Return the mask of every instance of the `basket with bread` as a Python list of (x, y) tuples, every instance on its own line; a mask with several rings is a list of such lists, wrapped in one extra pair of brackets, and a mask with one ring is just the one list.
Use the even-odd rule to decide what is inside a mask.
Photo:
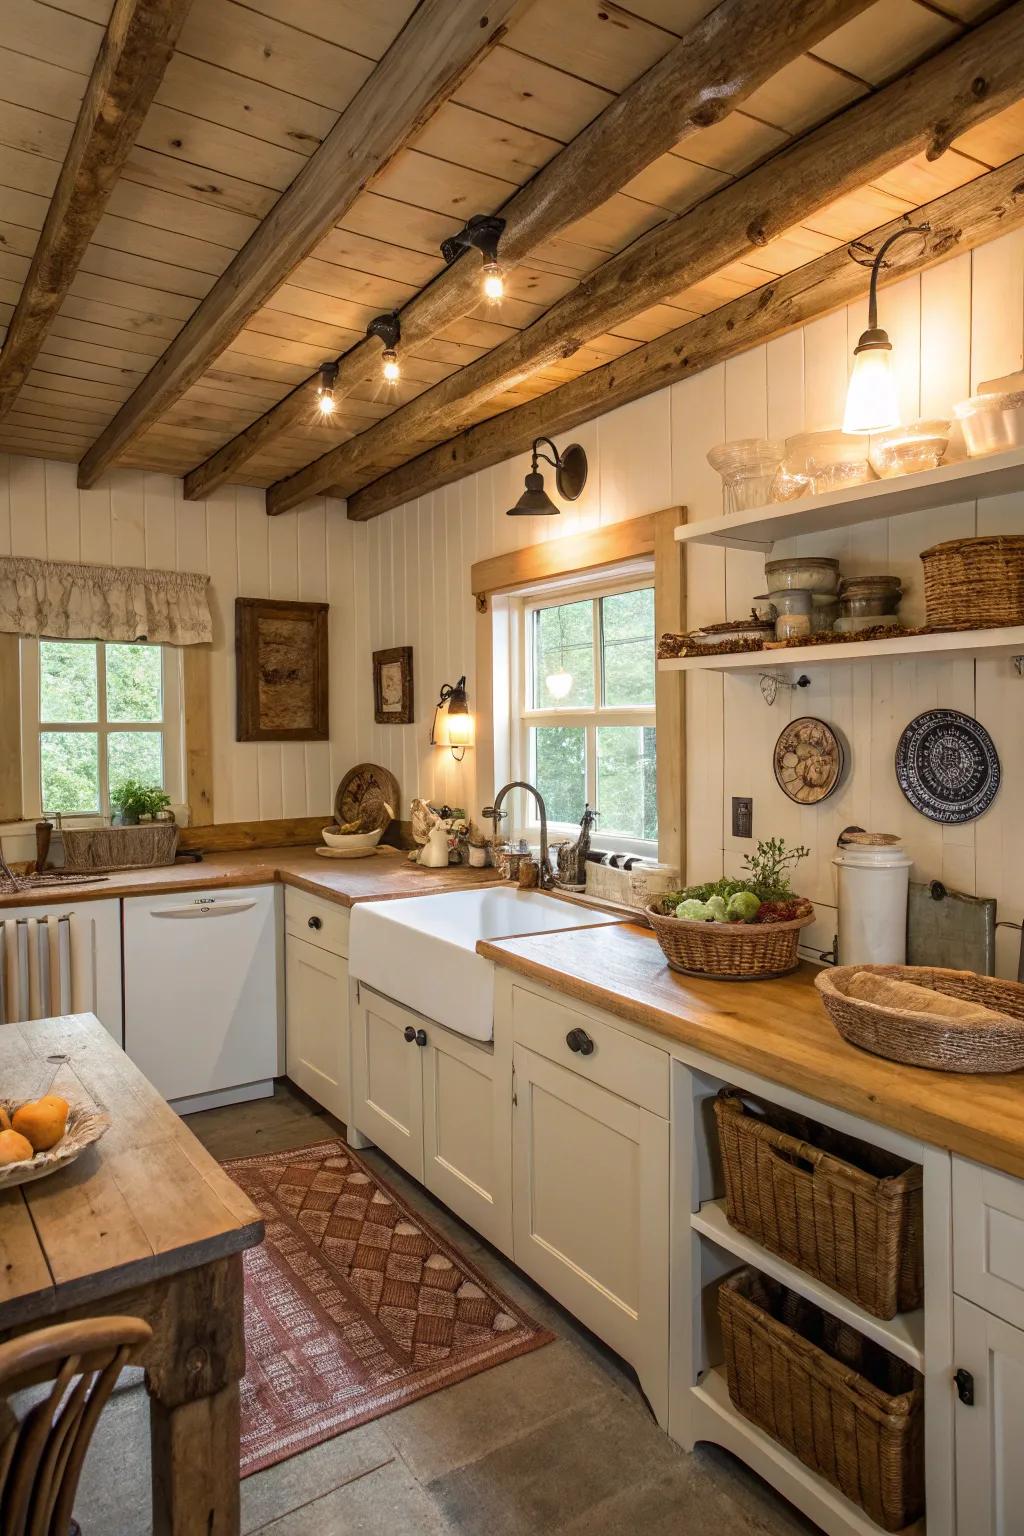
[(58, 1094), (47, 1093), (36, 1099), (24, 1101), (0, 1098), (0, 1190), (45, 1176), (70, 1163), (88, 1146), (100, 1138), (109, 1127), (109, 1117), (92, 1105), (70, 1104)]

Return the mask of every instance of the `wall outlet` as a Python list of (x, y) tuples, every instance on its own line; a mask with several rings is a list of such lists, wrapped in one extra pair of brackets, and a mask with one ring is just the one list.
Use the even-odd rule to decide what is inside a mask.
[(752, 825), (753, 802), (751, 797), (732, 797), (732, 836), (739, 838), (751, 838), (753, 834)]

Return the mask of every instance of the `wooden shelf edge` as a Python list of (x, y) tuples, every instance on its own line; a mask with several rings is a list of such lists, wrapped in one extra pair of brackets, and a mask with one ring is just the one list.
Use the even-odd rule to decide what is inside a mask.
[(862, 662), (886, 657), (933, 656), (944, 653), (980, 653), (1004, 651), (1009, 654), (1024, 654), (1024, 625), (1001, 628), (940, 632), (923, 635), (897, 635), (883, 639), (731, 653), (658, 659), (658, 669), (665, 672), (754, 670), (762, 672), (795, 667), (803, 668), (830, 662)]
[(925, 1368), (923, 1309), (886, 1321), (876, 1317), (803, 1271), (765, 1249), (730, 1225), (726, 1217), (724, 1200), (704, 1201), (699, 1211), (691, 1215), (691, 1228), (746, 1263), (750, 1264), (853, 1327), (923, 1373)]

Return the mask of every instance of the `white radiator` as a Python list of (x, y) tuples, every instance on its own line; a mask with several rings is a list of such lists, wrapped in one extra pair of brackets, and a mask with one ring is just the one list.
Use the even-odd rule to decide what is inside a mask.
[(0, 923), (0, 1021), (5, 1024), (90, 1010), (93, 1006), (92, 948), (80, 918), (73, 913), (64, 916), (51, 915), (6, 919)]

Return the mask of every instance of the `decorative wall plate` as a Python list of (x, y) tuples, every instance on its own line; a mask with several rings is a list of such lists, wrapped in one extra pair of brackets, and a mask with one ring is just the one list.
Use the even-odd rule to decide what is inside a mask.
[(774, 749), (773, 763), (776, 780), (784, 793), (796, 803), (806, 805), (819, 804), (835, 790), (841, 779), (845, 763), (843, 747), (837, 735), (827, 723), (813, 717), (801, 717), (789, 723), (780, 734)]
[(378, 765), (363, 763), (350, 770), (338, 786), (334, 804), (335, 817), (339, 826), (346, 826), (353, 822), (362, 821), (365, 830), (387, 827), (393, 816), (399, 815), (400, 797), (398, 781), (390, 771)]
[(953, 709), (934, 709), (918, 716), (905, 728), (897, 747), (895, 761), (897, 781), (908, 802), (928, 819), (947, 824), (958, 824), (978, 818), (991, 804), (999, 787), (1001, 770), (998, 755), (988, 732), (974, 718)]

